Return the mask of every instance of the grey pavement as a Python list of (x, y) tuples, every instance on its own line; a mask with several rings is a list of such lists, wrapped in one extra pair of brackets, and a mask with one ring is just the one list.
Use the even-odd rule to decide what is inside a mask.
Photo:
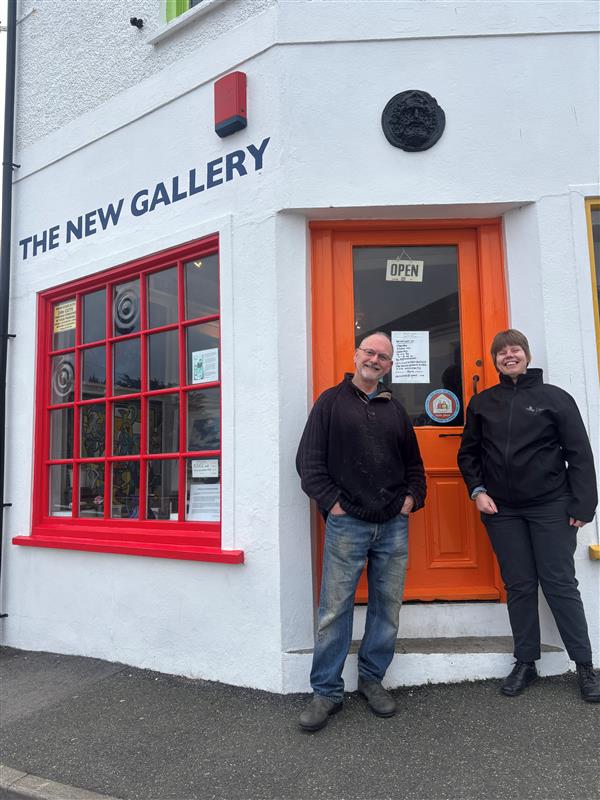
[[(3, 798), (46, 797), (55, 800), (87, 800), (89, 791), (125, 800), (412, 800), (597, 800), (600, 796), (600, 705), (581, 702), (573, 674), (539, 680), (517, 699), (500, 695), (497, 680), (395, 689), (399, 710), (395, 717), (383, 720), (372, 715), (360, 695), (348, 694), (343, 710), (319, 733), (305, 734), (297, 728), (297, 717), (308, 697), (277, 694), (172, 676), (92, 659), (2, 648), (0, 653), (2, 762), (5, 774), (24, 775), (24, 783), (5, 781)], [(27, 785), (39, 788), (27, 793)]]

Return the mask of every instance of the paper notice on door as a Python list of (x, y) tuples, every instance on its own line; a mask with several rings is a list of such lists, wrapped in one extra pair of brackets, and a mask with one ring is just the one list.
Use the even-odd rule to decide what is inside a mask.
[(200, 484), (192, 483), (190, 486), (187, 520), (200, 521), (219, 521), (220, 517), (220, 484)]
[(218, 373), (219, 369), (218, 348), (209, 349), (192, 352), (192, 384), (198, 384), (218, 381), (219, 377)]
[(429, 331), (393, 331), (391, 335), (394, 352), (392, 372), (392, 383), (430, 383)]
[(192, 478), (211, 478), (219, 476), (219, 463), (217, 459), (195, 459), (191, 461), (192, 471)]

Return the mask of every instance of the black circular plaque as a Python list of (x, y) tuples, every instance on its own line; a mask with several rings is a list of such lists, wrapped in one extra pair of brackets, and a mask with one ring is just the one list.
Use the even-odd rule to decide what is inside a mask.
[(445, 127), (445, 113), (434, 98), (426, 92), (421, 90), (406, 90), (392, 97), (383, 110), (381, 123), (383, 131), (388, 141), (394, 146), (409, 152), (423, 151), (432, 147), (441, 137)]

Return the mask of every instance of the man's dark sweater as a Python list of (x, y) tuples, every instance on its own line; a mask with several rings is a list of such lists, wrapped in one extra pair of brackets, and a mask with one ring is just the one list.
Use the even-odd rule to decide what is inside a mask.
[(382, 384), (371, 399), (352, 383), (352, 374), (347, 374), (342, 382), (321, 394), (310, 413), (298, 450), (296, 464), (303, 490), (316, 501), (323, 513), (327, 513), (338, 500), (344, 511), (356, 518), (375, 523), (386, 522), (399, 514), (407, 494), (411, 494), (415, 501), (414, 511), (423, 506), (426, 490), (424, 469), (413, 427), (403, 407)]

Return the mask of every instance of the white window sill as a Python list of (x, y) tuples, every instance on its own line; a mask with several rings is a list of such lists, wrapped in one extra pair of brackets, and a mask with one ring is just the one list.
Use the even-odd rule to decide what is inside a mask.
[(217, 7), (225, 3), (226, 0), (204, 0), (198, 5), (193, 7), (177, 17), (165, 26), (156, 34), (152, 37), (148, 39), (149, 43), (155, 45), (179, 31), (188, 25)]

